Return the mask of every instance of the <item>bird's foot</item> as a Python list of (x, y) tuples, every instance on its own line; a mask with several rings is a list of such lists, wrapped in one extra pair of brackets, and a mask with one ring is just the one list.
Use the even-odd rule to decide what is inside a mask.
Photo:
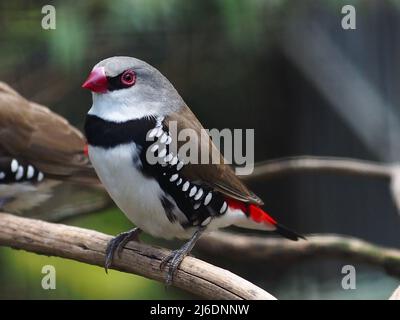
[(166, 278), (165, 282), (166, 286), (170, 286), (172, 284), (175, 273), (179, 266), (183, 260), (191, 251), (205, 228), (202, 228), (197, 230), (189, 241), (183, 245), (180, 249), (174, 250), (160, 262), (160, 269), (162, 270), (169, 264), (168, 270), (167, 271)]
[(172, 283), (176, 271), (181, 263), (185, 257), (189, 254), (190, 250), (186, 249), (186, 244), (181, 248), (173, 251), (161, 261), (160, 268), (162, 270), (169, 264), (166, 276), (166, 278), (165, 282), (166, 286), (170, 286)]
[(140, 242), (139, 236), (142, 230), (141, 229), (137, 227), (127, 232), (123, 232), (119, 234), (109, 241), (109, 242), (106, 249), (105, 270), (108, 274), (108, 270), (112, 263), (116, 252), (119, 258), (120, 256), (121, 258), (121, 254), (125, 246), (128, 242), (133, 241)]

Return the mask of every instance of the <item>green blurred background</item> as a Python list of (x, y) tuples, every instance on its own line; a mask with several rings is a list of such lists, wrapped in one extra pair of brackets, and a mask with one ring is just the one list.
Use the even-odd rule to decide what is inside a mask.
[[(79, 87), (93, 66), (100, 60), (113, 55), (135, 56), (152, 64), (168, 77), (207, 128), (255, 128), (256, 161), (302, 154), (340, 156), (383, 161), (398, 161), (400, 157), (398, 139), (400, 94), (398, 85), (400, 69), (400, 1), (392, 0), (355, 1), (327, 0), (213, 0), (195, 1), (173, 0), (65, 1), (0, 1), (0, 79), (7, 82), (27, 98), (43, 104), (60, 113), (80, 128), (91, 103), (90, 94)], [(278, 178), (251, 185), (252, 189), (265, 200), (267, 209), (287, 225), (303, 233), (329, 232), (352, 235), (383, 245), (400, 247), (399, 232), (400, 222), (385, 182), (365, 178), (299, 175)], [(143, 299), (184, 299), (193, 297), (173, 288), (166, 290), (162, 284), (136, 276), (113, 271), (108, 275), (100, 268), (58, 258), (40, 256), (7, 248), (0, 248), (0, 298)], [(387, 298), (399, 282), (378, 269), (351, 261), (331, 259), (304, 261), (295, 265), (285, 265), (273, 260), (267, 265), (242, 264), (227, 257), (209, 257), (203, 253), (202, 258), (235, 272), (263, 287), (280, 298), (294, 299), (344, 298)], [(129, 221), (115, 208), (101, 213), (70, 219), (66, 223), (114, 234), (131, 228)], [(357, 269), (357, 290), (342, 291), (340, 269), (345, 264), (354, 264)], [(357, 30), (343, 30), (341, 26), (341, 7), (352, 3), (357, 9)], [(57, 289), (46, 291), (41, 288), (41, 268), (49, 263), (57, 269)], [(56, 30), (41, 29), (42, 7), (51, 3), (56, 9)], [(179, 243), (167, 243), (144, 236), (144, 241), (174, 247)]]

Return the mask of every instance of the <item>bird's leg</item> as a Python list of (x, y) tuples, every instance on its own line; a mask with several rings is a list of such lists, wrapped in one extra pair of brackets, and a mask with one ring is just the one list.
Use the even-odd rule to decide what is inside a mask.
[(167, 286), (171, 285), (173, 280), (174, 275), (177, 269), (184, 258), (190, 253), (197, 241), (200, 237), (205, 228), (199, 228), (193, 235), (190, 240), (183, 245), (180, 249), (174, 250), (167, 256), (161, 261), (160, 268), (161, 270), (165, 268), (165, 266), (169, 263), (168, 269), (165, 282)]
[(123, 232), (119, 234), (109, 241), (106, 250), (105, 270), (107, 274), (108, 273), (108, 269), (111, 265), (113, 261), (115, 253), (117, 253), (119, 258), (120, 256), (121, 258), (121, 254), (124, 247), (129, 241), (133, 241), (140, 242), (139, 236), (142, 231), (140, 228), (137, 227), (127, 232)]

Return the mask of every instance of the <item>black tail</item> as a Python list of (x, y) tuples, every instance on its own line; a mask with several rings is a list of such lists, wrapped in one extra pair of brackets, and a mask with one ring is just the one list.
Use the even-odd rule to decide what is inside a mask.
[(300, 238), (306, 240), (306, 239), (304, 236), (297, 233), (293, 231), (278, 223), (277, 222), (275, 232), (286, 238), (294, 241), (298, 241), (299, 239)]

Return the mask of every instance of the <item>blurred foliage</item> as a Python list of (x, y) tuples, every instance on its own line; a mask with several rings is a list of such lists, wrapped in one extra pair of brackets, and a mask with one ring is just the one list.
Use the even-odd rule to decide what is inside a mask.
[[(281, 15), (289, 4), (287, 0), (279, 0), (267, 1), (262, 0), (236, 1), (225, 0), (188, 2), (183, 0), (121, 0), (117, 2), (103, 0), (89, 1), (73, 1), (55, 1), (51, 3), (56, 9), (57, 27), (55, 31), (44, 31), (40, 29), (40, 22), (43, 16), (40, 11), (42, 5), (48, 3), (41, 1), (16, 1), (11, 3), (4, 1), (0, 4), (0, 21), (4, 31), (1, 39), (8, 44), (2, 51), (3, 61), (0, 65), (19, 63), (19, 57), (16, 52), (25, 53), (41, 51), (47, 47), (51, 62), (58, 66), (64, 66), (65, 70), (77, 68), (82, 65), (83, 60), (90, 51), (97, 48), (99, 39), (105, 46), (110, 45), (104, 41), (104, 36), (110, 36), (114, 46), (115, 42), (136, 41), (135, 37), (138, 33), (155, 32), (178, 32), (186, 27), (193, 28), (214, 21), (218, 24), (222, 23), (227, 37), (238, 49), (247, 49), (250, 44), (254, 49), (268, 39), (268, 24), (279, 23)], [(130, 33), (129, 39), (125, 36)]]
[[(188, 2), (184, 0), (121, 0), (117, 2), (102, 0), (76, 1), (51, 1), (56, 9), (57, 30), (42, 30), (40, 25), (43, 15), (40, 9), (49, 1), (27, 1), (19, 0), (14, 2), (0, 1), (0, 25), (3, 31), (0, 37), (0, 42), (4, 44), (1, 51), (0, 72), (18, 67), (23, 68), (25, 64), (21, 66), (21, 62), (48, 64), (53, 68), (61, 68), (64, 73), (79, 73), (89, 60), (105, 56), (109, 53), (122, 54), (126, 52), (139, 51), (144, 46), (153, 46), (159, 50), (164, 50), (156, 42), (165, 41), (168, 37), (177, 36), (190, 30), (203, 30), (210, 39), (209, 43), (215, 43), (215, 37), (222, 41), (227, 41), (227, 47), (244, 55), (256, 52), (262, 53), (264, 47), (269, 45), (279, 33), (275, 31), (284, 27), (284, 22), (303, 11), (312, 9), (319, 1), (307, 0), (299, 1), (277, 0), (213, 0)], [(325, 6), (338, 14), (343, 4), (353, 4), (368, 7), (366, 3), (359, 0), (324, 0)], [(185, 47), (190, 43), (179, 43)], [(163, 55), (162, 51), (157, 54)]]

